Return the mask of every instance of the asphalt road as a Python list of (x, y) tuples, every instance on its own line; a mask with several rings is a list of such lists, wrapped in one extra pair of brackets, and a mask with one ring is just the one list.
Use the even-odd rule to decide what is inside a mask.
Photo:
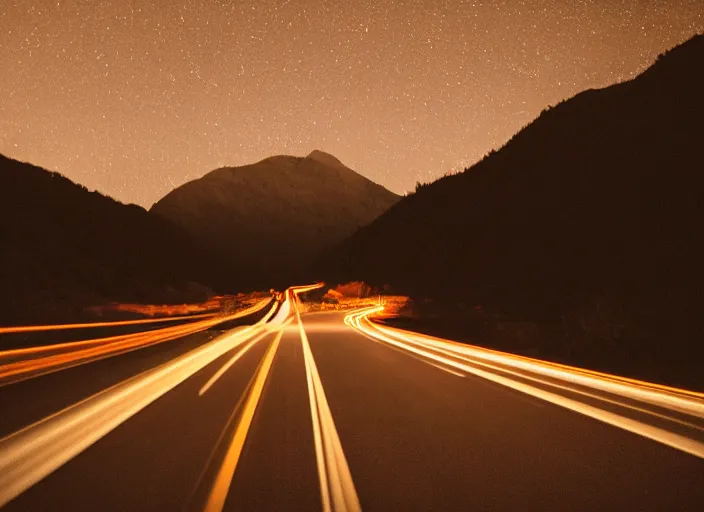
[[(529, 384), (540, 391), (526, 392), (371, 336), (345, 323), (345, 313), (301, 314), (302, 331), (293, 308), (276, 316), (265, 326), (219, 338), (202, 333), (0, 388), (1, 436), (35, 423), (21, 433), (0, 440), (0, 499), (21, 475), (2, 477), (3, 459), (13, 468), (26, 459), (36, 481), (5, 504), (2, 511), (65, 510), (77, 511), (266, 510), (377, 510), (382, 511), (485, 510), (704, 510), (704, 458), (635, 433), (647, 425), (691, 441), (695, 453), (704, 439), (704, 422), (698, 414), (699, 398), (691, 398), (696, 409), (673, 411), (662, 405), (633, 406), (635, 401), (602, 390), (587, 397), (585, 383), (556, 388), (557, 377), (538, 382), (525, 370), (509, 376), (517, 386)], [(101, 408), (143, 394), (150, 402), (136, 411), (125, 412), (132, 402), (105, 411), (82, 432), (81, 422), (92, 409), (90, 396), (116, 384), (120, 393), (109, 399), (94, 399)], [(630, 431), (535, 395), (546, 390), (631, 421)], [(66, 451), (117, 417), (124, 419), (51, 471), (39, 470), (67, 445)], [(140, 378), (150, 368), (162, 368), (199, 350), (208, 356), (195, 366), (175, 368), (176, 380), (160, 382), (161, 374)], [(37, 421), (85, 398), (87, 411), (72, 422), (58, 424), (63, 412), (36, 425)], [(206, 354), (206, 348), (222, 345), (229, 349)], [(145, 385), (138, 389), (119, 387), (124, 382)], [(35, 442), (46, 442), (44, 449), (31, 453)], [(491, 373), (508, 378), (503, 365)], [(223, 366), (240, 353), (240, 357), (223, 372)], [(463, 364), (489, 371), (477, 362)], [(154, 382), (164, 388), (151, 392)]]

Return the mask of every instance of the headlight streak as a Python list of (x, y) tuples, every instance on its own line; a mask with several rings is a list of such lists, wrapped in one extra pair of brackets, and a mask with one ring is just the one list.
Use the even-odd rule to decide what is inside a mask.
[(276, 309), (275, 304), (265, 317), (253, 326), (235, 332), (228, 333), (164, 364), (133, 377), (83, 400), (0, 440), (0, 507), (57, 469), (161, 396), (221, 356), (243, 344), (260, 333), (264, 323), (271, 317)]
[[(232, 367), (252, 346), (275, 330), (271, 328), (267, 328), (264, 333), (261, 334), (248, 343), (220, 368), (206, 383), (199, 391), (199, 396), (201, 396), (210, 389), (215, 382), (226, 373), (228, 369)], [(293, 320), (291, 318), (281, 324), (278, 318), (278, 313), (277, 317), (271, 322), (275, 325), (281, 325), (277, 328), (282, 332), (285, 327)]]
[[(443, 371), (459, 377), (467, 377), (466, 373), (459, 372), (440, 364), (429, 361), (424, 357), (405, 350), (401, 348), (387, 344), (388, 347), (396, 351), (401, 352), (409, 356), (419, 360), (426, 364), (433, 366)], [(375, 337), (369, 335), (360, 329), (357, 328), (358, 334), (376, 343), (384, 344), (385, 342)], [(356, 328), (356, 324), (350, 321), (352, 315), (347, 315), (344, 319), (344, 324), (350, 327)], [(358, 310), (352, 313), (358, 313)]]
[[(419, 342), (415, 344), (424, 347), (464, 361), (506, 374), (512, 375), (522, 379), (528, 380), (591, 398), (653, 416), (704, 432), (704, 427), (698, 425), (656, 412), (652, 410), (634, 406), (628, 403), (608, 398), (602, 395), (587, 392), (577, 388), (563, 385), (523, 373), (507, 369), (502, 367), (460, 356), (450, 351), (431, 346)], [(446, 371), (450, 370), (437, 366)], [(427, 363), (436, 366), (432, 363)]]
[(369, 322), (371, 327), (391, 336), (397, 336), (409, 342), (417, 342), (438, 350), (442, 348), (458, 354), (509, 366), (530, 372), (619, 395), (704, 419), (704, 395), (693, 392), (630, 379), (625, 379), (605, 374), (601, 376), (594, 372), (538, 360), (521, 356), (469, 346), (412, 333), (404, 333)]
[(0, 366), (0, 386), (13, 383), (91, 362), (182, 337), (205, 330), (218, 324), (252, 314), (262, 309), (270, 303), (270, 299), (264, 299), (255, 305), (227, 316), (211, 318), (204, 320), (156, 330), (112, 337), (11, 350), (0, 352), (0, 360), (31, 356), (38, 354), (62, 351), (61, 353), (8, 362)]
[(224, 506), (252, 421), (263, 392), (264, 386), (268, 376), (282, 336), (284, 331), (282, 326), (266, 352), (257, 371), (233, 434), (232, 439), (216, 477), (204, 508), (204, 512), (221, 512)]
[(269, 332), (268, 331), (259, 335), (245, 345), (238, 351), (214, 374), (211, 377), (200, 389), (198, 395), (201, 396), (205, 394), (215, 383), (223, 375), (243, 356), (258, 342), (268, 336)]
[(270, 333), (274, 328), (278, 328), (278, 333), (263, 358), (253, 377), (243, 406), (233, 432), (231, 440), (203, 508), (204, 512), (221, 512), (225, 504), (249, 430), (259, 403), (262, 397), (264, 386), (270, 372), (282, 336), (285, 328), (293, 319), (290, 314), (291, 310), (291, 303), (297, 299), (292, 290), (308, 291), (323, 285), (291, 288), (284, 293), (285, 298), (270, 325), (263, 334), (252, 341), (221, 368), (208, 382), (201, 390), (200, 396), (252, 345)]
[[(190, 323), (158, 330), (153, 330), (101, 338), (78, 341), (57, 343), (52, 344), (0, 351), (0, 358), (4, 359), (15, 358), (31, 355), (37, 353), (58, 351), (66, 349), (72, 349), (106, 342), (120, 340), (132, 336), (162, 332), (167, 329), (173, 329), (177, 327), (200, 324), (210, 324), (209, 320), (204, 322)], [(271, 302), (271, 299), (263, 299), (255, 304), (226, 316), (218, 316), (210, 314), (204, 315), (197, 315), (183, 318), (199, 319), (199, 317), (209, 318), (217, 323), (233, 320), (256, 312), (262, 309)], [(145, 323), (140, 320), (136, 323)], [(97, 326), (97, 324), (91, 324), (91, 326)]]
[(466, 377), (466, 374), (452, 370), (452, 369), (442, 366), (438, 364), (427, 361), (424, 361), (428, 364), (446, 372), (459, 377)]
[(184, 320), (193, 320), (214, 317), (218, 313), (201, 313), (203, 314), (173, 316), (131, 320), (103, 322), (90, 322), (69, 324), (35, 325), (0, 327), (0, 334), (36, 332), (59, 330), (67, 330), (102, 327), (109, 327), (158, 323), (163, 323)]
[[(310, 405), (317, 465), (321, 494), (321, 503), (323, 512), (361, 512), (361, 507), (346, 459), (340, 441), (306, 333), (298, 310), (297, 297), (293, 307), (298, 325), (303, 349)], [(298, 291), (294, 290), (292, 294), (297, 295)]]
[[(557, 389), (578, 393), (610, 403), (653, 415), (701, 431), (701, 426), (584, 391), (488, 364), (487, 360), (535, 374), (548, 376), (566, 383), (576, 384), (630, 399), (656, 405), (662, 408), (702, 418), (702, 403), (697, 393), (685, 390), (679, 397), (677, 389), (608, 375), (602, 379), (598, 373), (575, 368), (571, 372), (566, 365), (556, 365), (537, 360), (461, 344), (399, 329), (385, 327), (372, 323), (367, 317), (383, 308), (368, 308), (353, 312), (346, 316), (345, 323), (372, 338), (426, 358), (481, 377), (651, 439), (704, 459), (704, 443), (615, 413), (610, 412), (546, 390), (509, 378), (506, 374), (539, 382)], [(470, 365), (479, 365), (494, 371), (487, 371)]]
[[(369, 327), (391, 336), (395, 336), (406, 341), (420, 343), (435, 350), (445, 349), (466, 356), (470, 356), (534, 373), (539, 373), (548, 377), (571, 381), (577, 384), (628, 397), (698, 417), (704, 417), (704, 394), (700, 393), (588, 370), (483, 348), (384, 326), (366, 320)], [(356, 319), (355, 327), (362, 328), (359, 321), (379, 310), (379, 307), (362, 314), (358, 311), (348, 316)]]

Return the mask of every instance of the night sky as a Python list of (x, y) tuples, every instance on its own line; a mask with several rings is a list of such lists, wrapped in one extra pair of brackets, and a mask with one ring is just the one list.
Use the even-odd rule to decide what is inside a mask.
[(317, 148), (332, 153), (350, 167), (398, 193), (475, 162), (537, 116), (542, 109), (587, 88), (600, 87), (632, 77), (652, 63), (656, 56), (704, 29), (703, 0), (487, 1), (438, 0), (246, 1), (222, 0), (179, 1), (101, 0), (1, 0), (0, 5), (0, 153), (58, 171), (89, 188), (147, 207), (174, 187), (220, 166), (247, 164), (275, 154), (304, 155)]

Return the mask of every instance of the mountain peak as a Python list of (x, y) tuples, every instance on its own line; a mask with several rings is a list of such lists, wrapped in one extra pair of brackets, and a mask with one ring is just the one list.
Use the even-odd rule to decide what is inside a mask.
[(344, 166), (339, 159), (328, 153), (316, 149), (306, 156), (306, 159), (311, 159), (328, 166), (337, 167)]
[[(360, 226), (368, 224), (399, 200), (398, 196), (345, 166), (333, 156), (321, 151), (314, 151), (305, 157), (281, 155), (268, 158), (245, 166), (219, 169), (207, 174), (207, 178), (192, 181), (172, 191), (153, 206), (151, 211), (183, 227), (201, 244), (224, 256), (233, 264), (232, 286), (263, 287), (280, 286), (298, 280), (302, 272), (326, 250), (340, 243)], [(252, 241), (243, 251), (242, 240)]]

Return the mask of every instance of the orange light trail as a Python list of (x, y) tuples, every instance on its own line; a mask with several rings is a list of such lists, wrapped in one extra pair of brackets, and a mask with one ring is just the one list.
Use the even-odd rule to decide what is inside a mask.
[(184, 320), (190, 320), (206, 318), (210, 318), (215, 316), (219, 313), (203, 313), (203, 314), (180, 316), (131, 320), (104, 322), (96, 322), (65, 324), (26, 326), (0, 327), (0, 334), (20, 333), (50, 331), (55, 330), (65, 330), (102, 327), (110, 327), (156, 323), (160, 323)]
[[(283, 300), (279, 309), (269, 325), (259, 330), (260, 334), (250, 341), (217, 371), (201, 389), (198, 396), (201, 396), (252, 346), (275, 330), (278, 332), (263, 357), (248, 386), (249, 391), (245, 397), (245, 401), (231, 437), (225, 456), (219, 468), (205, 503), (204, 512), (220, 512), (223, 508), (257, 408), (262, 397), (265, 383), (269, 374), (282, 336), (286, 325), (292, 321), (290, 317), (292, 294), (287, 290), (283, 295)], [(265, 323), (275, 313), (273, 308), (259, 324)], [(237, 408), (233, 413), (237, 413)]]
[(226, 353), (246, 343), (266, 329), (276, 328), (276, 318), (266, 325), (278, 305), (274, 304), (267, 315), (254, 325), (234, 332), (229, 332), (197, 348), (170, 361), (117, 384), (39, 421), (0, 440), (0, 507), (57, 469), (154, 401)]
[(198, 321), (151, 331), (130, 334), (98, 339), (41, 346), (0, 352), (0, 360), (12, 360), (0, 366), (0, 386), (57, 371), (175, 339), (205, 330), (218, 324), (252, 314), (262, 309), (270, 303), (270, 299), (263, 299), (253, 306), (226, 316), (208, 318)]
[[(588, 370), (483, 348), (376, 324), (370, 321), (369, 316), (382, 310), (383, 306), (355, 311), (345, 317), (345, 323), (375, 340), (404, 350), (441, 369), (457, 374), (457, 370), (478, 376), (662, 443), (704, 459), (704, 443), (700, 440), (704, 425), (704, 394)], [(626, 416), (635, 412), (663, 420), (686, 430), (689, 435), (683, 435)], [(563, 395), (564, 391), (619, 406), (623, 412), (618, 414)]]
[(223, 508), (248, 434), (257, 408), (261, 399), (264, 390), (264, 386), (269, 374), (284, 330), (280, 328), (274, 339), (267, 350), (253, 379), (250, 391), (245, 402), (231, 441), (222, 464), (218, 472), (203, 512), (221, 512)]

